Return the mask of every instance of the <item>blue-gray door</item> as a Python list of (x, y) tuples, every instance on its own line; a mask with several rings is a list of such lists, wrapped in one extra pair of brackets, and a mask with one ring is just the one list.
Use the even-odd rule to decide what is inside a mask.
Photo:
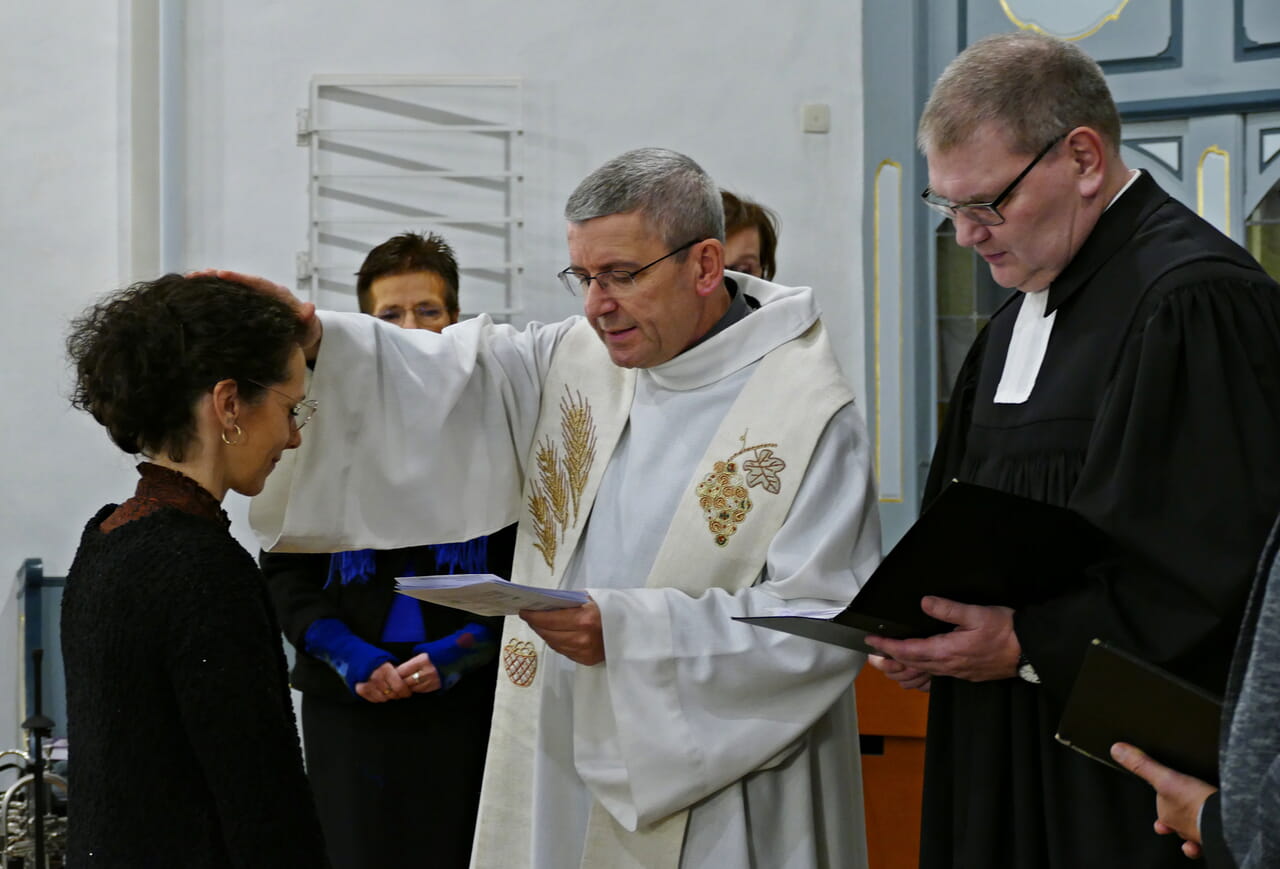
[(868, 422), (873, 435), (886, 545), (894, 542), (916, 517), (927, 463), (959, 359), (1005, 291), (993, 285), (983, 265), (953, 243), (949, 221), (936, 222), (916, 200), (927, 181), (926, 167), (914, 148), (914, 128), (931, 83), (956, 53), (981, 36), (1020, 28), (1038, 30), (1077, 42), (1103, 65), (1124, 119), (1122, 155), (1128, 166), (1149, 170), (1160, 184), (1258, 256), (1276, 275), (1280, 270), (1280, 9), (1276, 0), (1224, 0), (1212, 3), (1178, 0), (864, 0), (865, 161), (864, 264), (867, 306)]

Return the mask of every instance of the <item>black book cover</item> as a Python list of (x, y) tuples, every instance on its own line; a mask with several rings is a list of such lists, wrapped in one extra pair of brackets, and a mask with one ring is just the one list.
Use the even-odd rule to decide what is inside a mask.
[(927, 616), (919, 607), (922, 597), (933, 595), (968, 604), (1018, 607), (1051, 597), (1068, 585), (1081, 581), (1083, 569), (1098, 558), (1107, 543), (1103, 534), (1071, 510), (986, 487), (954, 481), (946, 487), (893, 548), (844, 611), (829, 620), (795, 616), (746, 617), (739, 620), (869, 652), (861, 639), (869, 634), (897, 638), (924, 637), (951, 630), (951, 626)]
[(1215, 785), (1218, 781), (1218, 755), (1221, 702), (1206, 691), (1128, 653), (1096, 639), (1090, 644), (1055, 735), (1059, 742), (1101, 762), (1122, 770), (1110, 757), (1110, 747), (1116, 742), (1126, 742), (1138, 747), (1160, 763)]

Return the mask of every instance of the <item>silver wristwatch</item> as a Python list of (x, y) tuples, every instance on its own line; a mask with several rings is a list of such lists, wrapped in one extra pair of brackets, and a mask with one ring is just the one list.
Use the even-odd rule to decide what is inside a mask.
[(1040, 684), (1040, 679), (1034, 667), (1025, 654), (1020, 653), (1017, 662), (1017, 676), (1021, 679), (1032, 684)]

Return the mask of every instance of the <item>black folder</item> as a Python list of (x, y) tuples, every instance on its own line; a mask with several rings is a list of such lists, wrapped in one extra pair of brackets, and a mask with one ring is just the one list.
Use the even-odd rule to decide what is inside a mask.
[(1105, 642), (1095, 639), (1088, 649), (1058, 727), (1056, 740), (1088, 756), (1119, 769), (1110, 757), (1110, 746), (1116, 742), (1127, 742), (1139, 748), (1164, 765), (1216, 785), (1218, 781), (1218, 752), (1222, 702), (1202, 689)]
[(1081, 581), (1085, 567), (1098, 559), (1107, 544), (1105, 536), (1072, 510), (985, 487), (962, 482), (950, 482), (892, 549), (845, 610), (830, 620), (794, 615), (742, 617), (737, 620), (871, 653), (862, 639), (869, 634), (894, 638), (925, 637), (950, 630), (952, 626), (927, 616), (920, 608), (921, 598), (930, 594), (968, 604), (1018, 607), (1054, 596), (1070, 585)]

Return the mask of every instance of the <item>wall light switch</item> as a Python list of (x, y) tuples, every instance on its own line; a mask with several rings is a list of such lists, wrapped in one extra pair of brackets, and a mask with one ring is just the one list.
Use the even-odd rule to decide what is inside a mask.
[(828, 133), (830, 129), (830, 109), (828, 104), (822, 103), (812, 103), (802, 105), (803, 131), (809, 133)]

